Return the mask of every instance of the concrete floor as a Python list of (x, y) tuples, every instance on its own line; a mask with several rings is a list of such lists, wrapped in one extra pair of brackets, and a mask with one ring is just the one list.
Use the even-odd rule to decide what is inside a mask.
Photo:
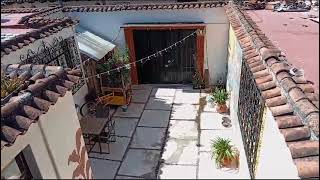
[(221, 124), (223, 115), (216, 113), (214, 108), (206, 101), (207, 94), (202, 93), (189, 87), (160, 87), (148, 85), (134, 86), (134, 96), (133, 101), (126, 112), (122, 112), (120, 107), (113, 116), (116, 122), (116, 129), (117, 139), (115, 143), (111, 144), (111, 153), (107, 155), (103, 155), (92, 153), (89, 154), (92, 165), (94, 178), (135, 179), (172, 179), (177, 178), (182, 179), (197, 179), (208, 178), (212, 179), (235, 178), (250, 178), (243, 149), (240, 149), (240, 166), (239, 170), (220, 169), (215, 166), (215, 162), (211, 159), (210, 150), (210, 144), (213, 139), (217, 137), (227, 137), (234, 141), (241, 141), (241, 137), (234, 135), (233, 128), (225, 128)]

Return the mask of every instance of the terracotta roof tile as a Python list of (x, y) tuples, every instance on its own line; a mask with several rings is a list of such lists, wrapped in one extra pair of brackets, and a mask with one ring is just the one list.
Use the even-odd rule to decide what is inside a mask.
[(263, 91), (262, 92), (262, 96), (266, 99), (267, 99), (279, 96), (281, 95), (281, 89), (277, 87), (275, 87), (275, 88)]
[(267, 67), (263, 64), (260, 65), (252, 68), (251, 67), (251, 71), (254, 73), (259, 71), (267, 69), (265, 68)]
[[(301, 178), (308, 178), (310, 177), (319, 178), (319, 150), (318, 146), (319, 132), (319, 95), (315, 93), (311, 83), (304, 79), (304, 77), (293, 76), (288, 72), (292, 67), (283, 54), (259, 28), (258, 26), (245, 11), (241, 10), (231, 3), (225, 7), (227, 16), (239, 42), (244, 54), (244, 62), (248, 64), (252, 71), (257, 84), (263, 95), (270, 110), (276, 121), (281, 132), (284, 136), (290, 150), (298, 171)], [(258, 52), (258, 56), (255, 56), (254, 52)], [(316, 141), (309, 140), (314, 137)]]
[(295, 127), (299, 127), (304, 126), (304, 125), (300, 119), (300, 118), (294, 115), (287, 115), (283, 116), (280, 116), (275, 118), (276, 121), (278, 125), (279, 129), (283, 129)]
[(270, 98), (266, 100), (266, 105), (269, 107), (273, 107), (283, 105), (287, 103), (287, 101), (286, 97), (282, 96), (278, 96), (276, 97)]
[(298, 171), (300, 177), (309, 178), (315, 178), (319, 177), (319, 156), (317, 155), (318, 156), (314, 156), (308, 157), (295, 159), (294, 161), (297, 167)]
[[(19, 22), (19, 25), (23, 25), (25, 29), (32, 29), (32, 31), (16, 36), (8, 40), (1, 42), (1, 51), (5, 53), (1, 53), (1, 57), (10, 54), (11, 52), (28, 45), (32, 42), (36, 41), (37, 39), (41, 39), (49, 36), (59, 31), (64, 28), (72, 26), (79, 22), (68, 17), (49, 19), (48, 14), (54, 13), (63, 10), (58, 7), (52, 8), (44, 8), (36, 13), (30, 14), (32, 15), (25, 16), (21, 22)], [(1, 9), (2, 13), (19, 13), (19, 9)]]
[(255, 79), (257, 84), (260, 85), (260, 84), (272, 81), (273, 79), (272, 75), (269, 74), (269, 75)]
[(309, 139), (311, 135), (310, 130), (308, 127), (296, 127), (294, 128), (280, 129), (280, 132), (283, 134), (286, 141), (291, 142), (289, 141), (305, 140)]
[(73, 6), (69, 6), (67, 5), (63, 7), (63, 12), (104, 12), (115, 11), (136, 10), (159, 10), (163, 9), (167, 10), (176, 9), (191, 9), (204, 8), (208, 8), (221, 7), (227, 4), (227, 1), (211, 1), (209, 2), (181, 2), (173, 3), (175, 2), (161, 3), (137, 4), (127, 4), (105, 5), (87, 5)]
[(269, 73), (267, 69), (263, 69), (265, 70), (258, 71), (253, 73), (253, 75), (255, 79), (258, 78), (266, 76), (270, 75), (269, 74)]
[(251, 68), (264, 64), (262, 62), (258, 60), (259, 61), (255, 61), (251, 63), (247, 61), (250, 68)]
[(315, 112), (315, 113), (319, 113), (319, 109), (314, 106), (310, 101), (306, 99), (302, 99), (302, 100), (296, 102), (296, 105), (305, 116), (307, 116), (312, 113)]
[(298, 88), (299, 87), (306, 93), (314, 93), (314, 89), (312, 85), (313, 84), (298, 84)]
[(81, 76), (81, 71), (69, 69), (65, 70), (57, 66), (35, 65), (21, 65), (14, 64), (10, 65), (1, 65), (1, 69), (7, 75), (10, 73), (23, 74), (26, 72), (30, 73), (30, 74), (24, 83), (25, 85), (23, 89), (20, 89), (20, 93), (12, 97), (8, 96), (8, 100), (1, 99), (1, 112), (2, 121), (1, 128), (1, 137), (2, 145), (9, 146), (16, 140), (17, 136), (25, 132), (32, 123), (36, 122), (41, 115), (49, 110), (50, 106), (54, 105), (54, 103), (75, 85), (79, 80), (77, 76)]
[(283, 78), (281, 82), (280, 80), (280, 84), (285, 91), (290, 92), (290, 90), (298, 86), (297, 85), (292, 79), (293, 78), (284, 78), (284, 80)]
[(293, 112), (293, 108), (288, 104), (283, 104), (285, 105), (273, 106), (275, 107), (270, 107), (270, 111), (272, 112), (273, 116), (277, 116), (291, 114)]
[(307, 98), (305, 94), (300, 88), (296, 87), (291, 89), (290, 88), (289, 94), (290, 98), (295, 102), (296, 102), (302, 99)]
[(315, 156), (319, 154), (319, 141), (314, 141), (308, 140), (306, 141), (302, 141), (292, 142), (288, 143), (288, 146), (291, 152), (293, 158), (299, 158), (311, 156)]

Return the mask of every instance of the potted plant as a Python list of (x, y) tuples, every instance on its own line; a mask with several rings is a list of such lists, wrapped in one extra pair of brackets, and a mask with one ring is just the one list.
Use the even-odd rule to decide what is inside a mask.
[(203, 89), (205, 88), (205, 84), (204, 80), (199, 73), (199, 72), (196, 71), (193, 76), (192, 79), (193, 89)]
[(211, 101), (212, 101), (217, 104), (217, 112), (221, 113), (225, 113), (228, 112), (228, 108), (226, 104), (227, 99), (228, 101), (229, 96), (228, 92), (223, 88), (216, 88), (212, 94), (211, 97)]
[(236, 168), (236, 170), (239, 166), (239, 152), (236, 147), (232, 145), (230, 140), (218, 137), (218, 138), (212, 141), (211, 147), (211, 151), (212, 159), (214, 156), (215, 160), (215, 164), (216, 163), (218, 167)]
[[(101, 73), (106, 72), (112, 69), (116, 69), (120, 67), (122, 67), (129, 63), (129, 57), (128, 50), (127, 48), (123, 50), (117, 49), (115, 49), (114, 53), (110, 59), (106, 62), (99, 63), (97, 66), (97, 73)], [(119, 69), (119, 71), (112, 71), (112, 72), (108, 74), (104, 74), (101, 78), (102, 78), (103, 85), (106, 84), (106, 86), (111, 87), (120, 87), (124, 84), (130, 83), (130, 67), (128, 64), (128, 67)]]

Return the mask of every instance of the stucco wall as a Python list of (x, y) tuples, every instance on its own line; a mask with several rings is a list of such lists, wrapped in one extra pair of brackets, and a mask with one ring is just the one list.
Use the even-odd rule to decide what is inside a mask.
[[(261, 137), (260, 146), (258, 150), (258, 154), (256, 171), (255, 176), (258, 179), (276, 179), (280, 178), (293, 179), (298, 179), (298, 173), (292, 159), (291, 154), (286, 144), (283, 136), (280, 132), (277, 125), (275, 120), (268, 108), (266, 108), (263, 117), (262, 133)], [(242, 50), (232, 28), (230, 26), (229, 37), (229, 45), (228, 50), (229, 54), (228, 59), (227, 90), (230, 91), (230, 112), (231, 119), (235, 121), (234, 126), (235, 126), (235, 130), (240, 129), (237, 116), (238, 110), (239, 91), (240, 85), (241, 66), (242, 58)], [(237, 134), (241, 137), (241, 132)]]
[(205, 67), (209, 67), (210, 79), (210, 84), (215, 84), (221, 78), (225, 80), (227, 56), (227, 47), (229, 23), (225, 13), (224, 8), (219, 7), (215, 8), (184, 9), (170, 10), (153, 10), (125, 11), (103, 12), (74, 12), (66, 13), (66, 15), (80, 19), (80, 25), (97, 35), (109, 41), (116, 39), (114, 42), (118, 47), (125, 47), (126, 44), (123, 29), (119, 28), (128, 23), (142, 23), (146, 24), (151, 23), (193, 23), (197, 22), (198, 23), (202, 22), (206, 24), (206, 36), (207, 44), (205, 56)]
[(242, 139), (240, 127), (237, 114), (238, 112), (238, 101), (239, 97), (240, 79), (241, 70), (242, 56), (242, 52), (239, 44), (234, 33), (230, 27), (229, 33), (228, 48), (228, 67), (226, 76), (227, 78), (226, 86), (228, 92), (230, 96), (229, 100), (230, 114), (230, 118), (232, 122), (232, 131), (234, 137), (233, 142), (238, 148), (240, 152), (240, 168), (245, 175), (244, 177), (250, 178), (250, 175), (245, 154), (244, 147)]
[[(71, 162), (68, 166), (68, 159), (70, 155), (76, 147), (76, 132), (80, 127), (80, 126), (76, 111), (74, 107), (74, 101), (71, 92), (67, 92), (65, 96), (61, 98), (59, 98), (55, 105), (51, 106), (48, 112), (42, 115), (37, 123), (32, 124), (26, 134), (18, 137), (16, 141), (12, 146), (4, 148), (1, 152), (1, 170), (7, 166), (13, 158), (27, 146), (29, 145), (31, 149), (36, 162), (42, 177), (40, 178), (58, 178), (71, 179), (74, 170), (78, 164)], [(81, 137), (81, 146), (85, 145), (83, 140)], [(85, 160), (88, 160), (87, 154), (85, 151)]]
[(84, 104), (85, 102), (85, 97), (88, 93), (88, 88), (87, 84), (84, 84), (77, 92), (73, 94), (74, 104), (76, 104), (80, 106)]
[(298, 172), (296, 167), (294, 163), (289, 149), (282, 134), (280, 132), (277, 124), (268, 107), (264, 116), (263, 131), (260, 144), (261, 144), (260, 151), (258, 157), (256, 173), (256, 179), (299, 179)]
[(234, 33), (231, 27), (230, 26), (229, 35), (228, 56), (228, 63), (227, 84), (226, 82), (227, 87), (227, 91), (230, 92), (230, 113), (231, 118), (236, 120), (237, 122), (238, 120), (238, 102), (239, 98), (240, 80), (242, 61), (242, 51), (239, 42), (238, 42)]

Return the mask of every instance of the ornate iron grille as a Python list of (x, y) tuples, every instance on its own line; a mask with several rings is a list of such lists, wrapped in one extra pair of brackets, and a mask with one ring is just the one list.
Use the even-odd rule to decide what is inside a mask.
[(72, 68), (79, 64), (79, 58), (76, 57), (76, 53), (74, 53), (78, 50), (76, 48), (74, 39), (70, 38), (68, 39), (64, 39), (60, 36), (59, 38), (54, 38), (52, 43), (50, 44), (44, 41), (42, 41), (36, 52), (30, 49), (28, 49), (27, 54), (22, 54), (20, 55), (20, 59), (22, 64), (41, 64), (59, 66)]
[(245, 150), (249, 169), (251, 178), (254, 178), (255, 174), (256, 165), (257, 159), (257, 152), (260, 140), (260, 135), (262, 123), (262, 120), (265, 104), (264, 100), (262, 99), (261, 92), (258, 88), (256, 84), (254, 79), (253, 74), (250, 70), (249, 66), (243, 60), (241, 72), (240, 82), (239, 103), (238, 101), (239, 108), (238, 115), (241, 132)]

